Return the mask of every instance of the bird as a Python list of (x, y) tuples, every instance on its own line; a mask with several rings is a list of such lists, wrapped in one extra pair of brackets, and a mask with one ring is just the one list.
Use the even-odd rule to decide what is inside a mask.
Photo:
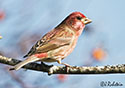
[(36, 42), (36, 43), (24, 57), (25, 58), (26, 58), (25, 60), (15, 65), (12, 69), (15, 70), (19, 70), (21, 68), (25, 65), (29, 63), (38, 61), (45, 62), (56, 62), (63, 65), (68, 66), (69, 66), (68, 64), (60, 62), (64, 59), (64, 58), (68, 56), (74, 49), (78, 40), (78, 38), (81, 34), (84, 29), (86, 24), (88, 24), (92, 22), (92, 20), (88, 19), (85, 15), (80, 12), (73, 12), (68, 16), (58, 25), (50, 31), (44, 35), (41, 39)]

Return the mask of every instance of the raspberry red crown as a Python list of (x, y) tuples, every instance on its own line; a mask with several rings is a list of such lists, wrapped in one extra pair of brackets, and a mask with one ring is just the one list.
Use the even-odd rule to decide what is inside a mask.
[(78, 14), (84, 18), (87, 17), (80, 12), (74, 12), (70, 14), (74, 15), (77, 14)]

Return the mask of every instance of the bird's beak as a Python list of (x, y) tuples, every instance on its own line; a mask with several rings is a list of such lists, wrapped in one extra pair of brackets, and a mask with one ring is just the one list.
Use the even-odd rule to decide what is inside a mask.
[(82, 20), (81, 20), (85, 25), (91, 23), (93, 21), (87, 18), (82, 18)]

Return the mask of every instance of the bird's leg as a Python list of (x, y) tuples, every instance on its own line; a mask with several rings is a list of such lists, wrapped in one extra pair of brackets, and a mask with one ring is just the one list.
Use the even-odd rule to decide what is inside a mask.
[(66, 67), (70, 67), (70, 65), (66, 63), (62, 63), (61, 60), (61, 58), (57, 60), (58, 63), (66, 66)]
[(57, 60), (58, 63), (66, 66), (66, 67), (70, 67), (70, 65), (66, 63), (62, 63), (61, 60), (61, 58)]
[(61, 58), (60, 60), (59, 58), (57, 62), (60, 64), (65, 65), (66, 69), (67, 74), (68, 72), (68, 67), (72, 67), (68, 64), (64, 63), (61, 62)]

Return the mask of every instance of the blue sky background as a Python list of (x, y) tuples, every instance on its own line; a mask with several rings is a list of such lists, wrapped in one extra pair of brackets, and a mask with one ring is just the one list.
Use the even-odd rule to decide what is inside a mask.
[[(125, 60), (125, 1), (123, 0), (0, 0), (0, 10), (3, 10), (5, 13), (5, 19), (1, 21), (0, 22), (0, 33), (3, 37), (0, 44), (1, 52), (4, 52), (5, 55), (8, 56), (15, 58), (23, 59), (23, 55), (27, 53), (28, 51), (36, 41), (46, 33), (55, 27), (67, 16), (71, 13), (75, 11), (80, 11), (93, 21), (91, 24), (87, 25), (87, 28), (89, 28), (89, 31), (84, 31), (82, 35), (80, 37), (76, 47), (72, 54), (71, 54), (65, 59), (62, 61), (71, 65), (75, 65), (79, 66), (88, 64), (86, 63), (89, 62), (93, 62), (89, 65), (97, 66), (95, 65), (107, 65), (124, 64)], [(33, 86), (30, 88), (77, 88), (100, 88), (100, 82), (103, 81), (109, 81), (113, 82), (114, 81), (118, 82), (123, 83), (124, 86), (117, 88), (124, 88), (125, 86), (125, 75), (123, 74), (98, 75), (69, 75), (65, 81), (66, 82), (59, 82), (56, 76), (56, 75), (49, 76), (45, 73), (40, 72), (19, 70), (20, 71), (14, 72), (24, 83), (25, 83), (29, 86)], [(0, 73), (2, 75), (0, 78), (0, 87), (3, 88), (22, 88), (20, 84), (14, 80), (11, 76), (7, 71), (3, 70), (6, 65), (1, 65), (0, 68), (1, 68)], [(107, 53), (107, 55), (104, 60), (100, 61), (101, 62), (95, 61), (94, 62), (91, 56), (92, 49), (99, 46), (103, 46)], [(28, 48), (23, 53), (21, 50), (18, 45), (21, 39), (27, 39), (30, 35), (34, 35), (32, 34), (36, 34), (29, 39), (33, 40), (35, 36), (38, 36), (38, 38), (34, 40), (31, 44), (31, 40), (25, 42), (29, 42), (30, 44), (26, 47)], [(57, 65), (59, 64), (55, 63), (53, 64)], [(115, 88), (117, 87), (113, 87), (111, 88)]]

